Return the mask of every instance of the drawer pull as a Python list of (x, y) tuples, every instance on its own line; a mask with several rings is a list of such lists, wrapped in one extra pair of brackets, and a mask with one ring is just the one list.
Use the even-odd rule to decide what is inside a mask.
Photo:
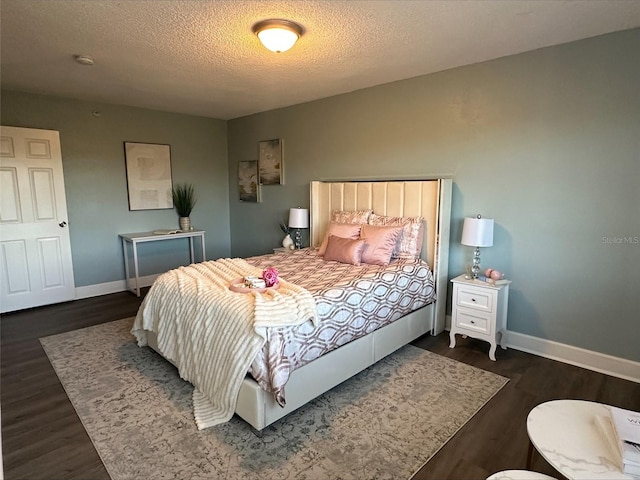
[(476, 299), (475, 298), (471, 298), (472, 303), (473, 302), (476, 302)]
[(475, 320), (471, 320), (470, 323), (474, 325), (475, 325)]

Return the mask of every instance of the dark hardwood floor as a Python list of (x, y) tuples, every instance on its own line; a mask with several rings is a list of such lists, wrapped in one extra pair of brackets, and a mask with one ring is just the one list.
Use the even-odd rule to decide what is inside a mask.
[[(64, 391), (38, 340), (42, 337), (132, 316), (136, 313), (141, 300), (126, 292), (2, 315), (0, 322), (1, 334), (1, 394), (2, 444), (5, 478), (9, 480), (64, 479), (110, 479), (100, 459)], [(416, 345), (436, 353), (507, 377), (511, 381), (477, 414), (416, 474), (415, 479), (484, 479), (495, 471), (525, 468), (528, 444), (526, 429), (526, 415), (535, 405), (548, 400), (566, 398), (591, 400), (640, 411), (640, 384), (634, 383), (514, 350), (498, 350), (496, 363), (488, 359), (488, 343), (470, 339), (459, 338), (455, 349), (448, 348), (448, 334), (435, 337), (426, 336), (416, 341)], [(540, 456), (535, 455), (532, 469), (561, 478)]]

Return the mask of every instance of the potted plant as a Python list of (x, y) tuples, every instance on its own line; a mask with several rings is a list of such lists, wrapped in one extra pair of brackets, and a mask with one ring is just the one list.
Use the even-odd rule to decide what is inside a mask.
[(185, 183), (183, 184), (176, 184), (172, 189), (172, 197), (174, 206), (179, 216), (179, 225), (181, 230), (191, 230), (191, 226), (190, 215), (197, 201), (193, 185)]

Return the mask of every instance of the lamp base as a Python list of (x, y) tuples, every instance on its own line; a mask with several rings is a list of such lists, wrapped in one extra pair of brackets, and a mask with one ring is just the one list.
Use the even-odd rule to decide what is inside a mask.
[(471, 270), (472, 272), (472, 277), (473, 279), (477, 279), (479, 274), (480, 268), (480, 251), (479, 247), (475, 247), (472, 266)]

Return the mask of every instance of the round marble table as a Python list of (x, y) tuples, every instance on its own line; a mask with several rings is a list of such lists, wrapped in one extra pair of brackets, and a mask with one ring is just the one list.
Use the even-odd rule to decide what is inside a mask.
[(540, 404), (530, 411), (527, 420), (527, 430), (531, 443), (546, 461), (566, 478), (571, 479), (597, 480), (602, 479), (632, 479), (633, 477), (623, 474), (617, 458), (603, 437), (595, 421), (597, 415), (608, 416), (610, 411), (608, 405), (578, 400), (556, 400)]
[(485, 479), (488, 480), (558, 480), (554, 477), (551, 477), (547, 475), (540, 473), (531, 471), (519, 470), (507, 470), (505, 471), (498, 472)]

